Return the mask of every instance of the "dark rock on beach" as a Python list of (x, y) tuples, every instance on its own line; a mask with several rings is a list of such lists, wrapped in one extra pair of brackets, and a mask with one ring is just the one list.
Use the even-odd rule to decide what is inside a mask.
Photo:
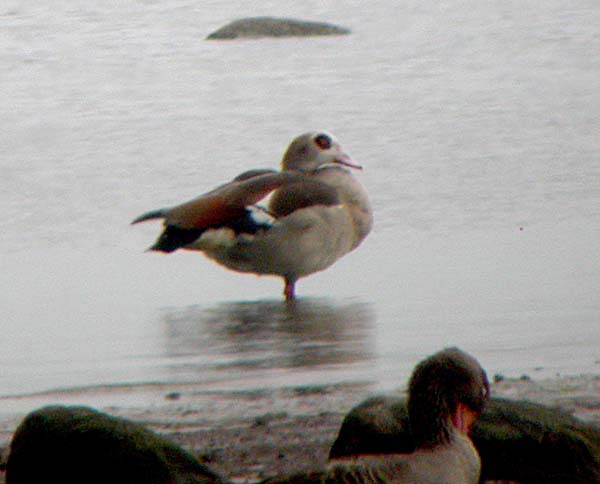
[(6, 484), (35, 484), (45, 482), (76, 483), (131, 484), (154, 483), (220, 484), (226, 482), (179, 447), (138, 424), (121, 418), (113, 417), (86, 407), (51, 406), (30, 413), (18, 427), (12, 440), (6, 470)]
[(207, 38), (207, 40), (217, 40), (243, 38), (280, 37), (287, 37), (337, 35), (347, 35), (351, 31), (342, 27), (327, 23), (282, 18), (266, 17), (242, 18), (232, 22), (212, 33)]
[(408, 429), (408, 412), (405, 398), (390, 396), (376, 396), (368, 399), (358, 405), (347, 414), (342, 423), (339, 433), (330, 450), (329, 458), (334, 459), (352, 455), (369, 454), (407, 453), (414, 451), (414, 444)]
[[(490, 401), (486, 409), (471, 431), (471, 437), (482, 459), (482, 480), (503, 480), (514, 481), (524, 484), (600, 484), (600, 427), (580, 421), (563, 411), (535, 403), (494, 398)], [(331, 458), (362, 454), (403, 453), (412, 451), (414, 447), (409, 430), (405, 399), (392, 397), (373, 397), (355, 407), (346, 417), (330, 452)]]

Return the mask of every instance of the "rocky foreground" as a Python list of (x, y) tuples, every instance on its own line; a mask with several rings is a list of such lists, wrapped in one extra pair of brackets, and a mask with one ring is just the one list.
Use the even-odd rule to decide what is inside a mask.
[[(164, 405), (155, 405), (145, 408), (100, 408), (110, 414), (126, 417), (140, 423), (179, 444), (215, 472), (235, 482), (254, 482), (279, 474), (293, 473), (325, 465), (329, 450), (337, 435), (343, 419), (349, 410), (370, 395), (368, 384), (342, 384), (322, 387), (304, 387), (234, 393), (197, 391), (193, 386), (164, 387)], [(538, 382), (527, 379), (499, 381), (493, 385), (493, 396), (536, 402), (559, 407), (585, 421), (600, 425), (600, 376), (562, 377)], [(1, 460), (5, 461), (7, 446), (18, 420), (0, 422), (4, 447)]]

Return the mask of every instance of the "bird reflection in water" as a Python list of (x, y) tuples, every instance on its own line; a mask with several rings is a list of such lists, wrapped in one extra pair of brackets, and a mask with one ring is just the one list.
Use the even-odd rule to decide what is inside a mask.
[(325, 299), (303, 299), (288, 303), (281, 301), (266, 301), (223, 303), (212, 307), (195, 306), (166, 310), (164, 314), (166, 356), (175, 359), (174, 371), (201, 373), (202, 378), (208, 380), (217, 376), (209, 374), (211, 370), (248, 371), (264, 372), (275, 369), (307, 369), (328, 365), (347, 366), (375, 359), (372, 344), (374, 314), (371, 304), (353, 301), (345, 303), (331, 302)]

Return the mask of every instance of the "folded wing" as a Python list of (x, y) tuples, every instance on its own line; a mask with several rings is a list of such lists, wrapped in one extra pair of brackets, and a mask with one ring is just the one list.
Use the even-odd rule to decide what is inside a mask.
[(151, 211), (136, 218), (132, 224), (154, 219), (164, 219), (165, 229), (150, 250), (166, 252), (172, 252), (191, 243), (200, 237), (205, 230), (212, 228), (230, 227), (236, 231), (254, 231), (259, 228), (248, 219), (250, 212), (248, 208), (261, 200), (274, 190), (287, 183), (293, 183), (301, 178), (300, 174), (288, 172), (278, 172), (270, 170), (253, 170), (242, 174), (232, 181), (196, 198), (175, 207)]

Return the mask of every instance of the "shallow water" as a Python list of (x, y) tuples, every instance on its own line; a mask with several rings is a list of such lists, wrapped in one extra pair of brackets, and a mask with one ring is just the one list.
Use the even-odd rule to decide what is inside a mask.
[[(1, 273), (0, 408), (14, 408), (14, 395), (97, 385), (192, 382), (227, 390), (353, 381), (371, 382), (376, 389), (401, 386), (416, 361), (445, 345), (458, 345), (475, 354), (492, 374), (544, 376), (598, 372), (600, 364), (600, 160), (600, 61), (590, 53), (600, 50), (600, 5), (590, 0), (567, 6), (561, 1), (490, 4), (449, 0), (427, 5), (420, 2), (371, 2), (367, 11), (360, 2), (187, 2), (89, 2), (81, 7), (61, 0), (46, 4), (11, 0), (0, 7), (3, 26), (0, 45), (0, 167), (0, 202), (4, 212)], [(158, 224), (129, 227), (129, 221), (141, 212), (186, 200), (249, 168), (276, 166), (291, 137), (321, 127), (333, 132), (365, 170), (357, 175), (370, 191), (377, 221), (373, 232), (360, 248), (326, 271), (298, 283), (299, 302), (291, 307), (280, 300), (281, 281), (227, 272), (196, 254), (155, 255), (143, 252), (159, 232)], [(350, 27), (354, 34), (344, 37), (211, 42), (202, 38), (233, 18), (263, 14), (324, 20)], [(32, 400), (18, 399), (25, 408)]]

